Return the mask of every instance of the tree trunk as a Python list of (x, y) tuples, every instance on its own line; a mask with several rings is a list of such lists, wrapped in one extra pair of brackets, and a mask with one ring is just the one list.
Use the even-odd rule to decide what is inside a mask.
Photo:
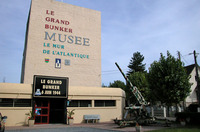
[(169, 106), (167, 106), (166, 115), (168, 118), (169, 116)]

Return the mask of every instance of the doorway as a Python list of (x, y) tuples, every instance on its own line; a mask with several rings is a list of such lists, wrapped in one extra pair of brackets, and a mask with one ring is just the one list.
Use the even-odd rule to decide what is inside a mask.
[(51, 99), (43, 99), (39, 98), (35, 100), (34, 108), (35, 114), (35, 124), (41, 124), (58, 123), (66, 123), (66, 100), (68, 99), (59, 99), (55, 98)]
[(36, 99), (35, 102), (34, 107), (35, 117), (34, 115), (35, 120), (35, 124), (48, 124), (49, 122), (49, 118), (50, 104), (49, 100), (43, 99)]
[(49, 119), (49, 123), (66, 123), (66, 113), (65, 115), (66, 111), (66, 103), (65, 99), (50, 99), (50, 110)]

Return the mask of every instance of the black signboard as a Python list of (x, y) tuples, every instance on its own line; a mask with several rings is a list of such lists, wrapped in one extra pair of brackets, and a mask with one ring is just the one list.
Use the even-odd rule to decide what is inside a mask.
[(40, 97), (57, 98), (67, 98), (68, 94), (68, 78), (66, 77), (61, 77), (45, 76), (35, 75), (34, 77), (33, 88), (34, 86), (33, 93), (33, 97)]

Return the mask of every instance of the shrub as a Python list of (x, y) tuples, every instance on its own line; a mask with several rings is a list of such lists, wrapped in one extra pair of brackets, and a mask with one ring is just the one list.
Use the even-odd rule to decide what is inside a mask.
[(200, 107), (198, 104), (190, 104), (187, 109), (188, 109), (189, 112), (197, 112), (197, 108)]
[(176, 120), (177, 122), (181, 120), (185, 120), (188, 124), (199, 124), (200, 120), (200, 113), (194, 112), (179, 112), (175, 114)]

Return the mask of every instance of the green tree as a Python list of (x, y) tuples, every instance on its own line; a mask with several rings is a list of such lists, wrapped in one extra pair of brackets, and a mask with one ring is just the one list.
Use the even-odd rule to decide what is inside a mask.
[(126, 87), (125, 83), (119, 80), (115, 81), (114, 82), (109, 84), (109, 88), (110, 87), (120, 88), (124, 90)]
[(132, 55), (134, 56), (132, 57), (128, 66), (129, 70), (127, 74), (128, 75), (129, 75), (134, 72), (144, 72), (145, 70), (145, 65), (147, 65), (142, 63), (144, 59), (144, 56), (139, 53), (141, 52), (136, 52)]
[[(150, 100), (149, 99), (149, 90), (147, 77), (147, 73), (141, 72), (133, 72), (133, 73), (129, 75), (129, 79), (133, 85), (134, 86), (136, 86), (146, 101)], [(133, 104), (137, 103), (137, 100), (133, 93), (132, 93), (130, 89), (130, 85), (128, 84), (127, 83), (127, 87), (125, 91), (126, 91), (126, 94), (129, 104)]]
[(178, 104), (179, 102), (184, 100), (188, 95), (190, 91), (191, 84), (189, 82), (189, 78), (183, 66), (183, 64), (180, 60), (175, 58), (167, 51), (167, 57), (165, 57), (161, 52), (161, 56), (158, 62), (156, 61), (154, 61), (151, 65), (149, 69), (148, 79), (152, 97), (152, 100), (161, 101), (161, 103), (166, 105), (169, 106), (173, 104)]
[[(144, 56), (139, 52), (135, 52), (132, 57), (128, 66), (129, 70), (127, 74), (129, 79), (133, 85), (134, 86), (136, 86), (141, 93), (142, 95), (145, 99), (146, 101), (148, 90), (148, 82), (146, 78), (145, 65), (147, 64), (143, 64)], [(127, 86), (125, 90), (127, 98), (128, 104), (135, 104), (137, 102), (136, 98), (132, 92), (131, 93), (131, 88), (129, 84), (127, 84)]]

